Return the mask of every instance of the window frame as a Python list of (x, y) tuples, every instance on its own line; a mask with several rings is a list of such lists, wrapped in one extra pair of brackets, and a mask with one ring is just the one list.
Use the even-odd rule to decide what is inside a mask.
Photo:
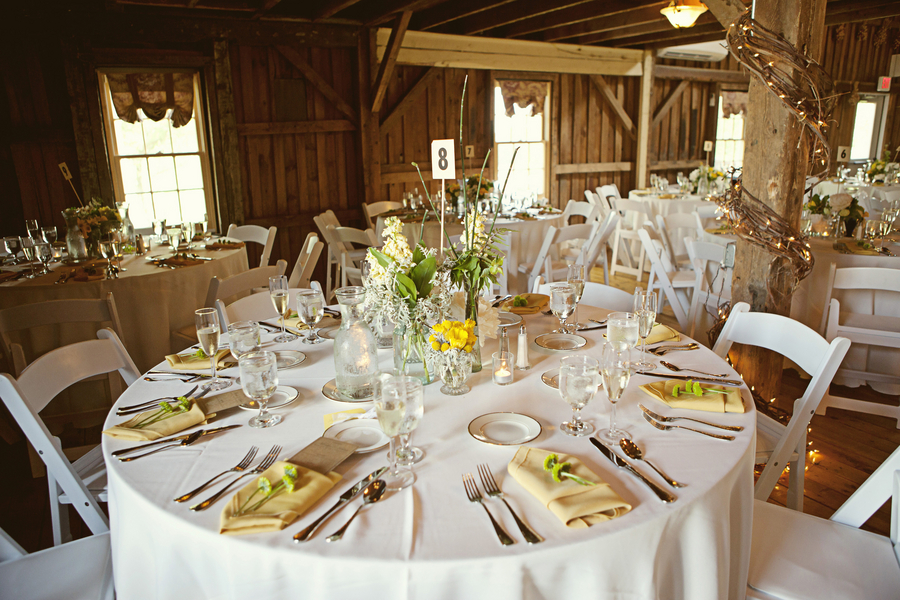
[[(857, 164), (864, 164), (870, 160), (876, 160), (881, 158), (881, 150), (884, 144), (884, 140), (886, 125), (888, 118), (890, 93), (867, 93), (860, 93), (859, 101), (873, 102), (876, 104), (875, 117), (876, 121), (873, 125), (873, 135), (871, 140), (868, 158), (855, 159), (848, 161), (848, 163)], [(857, 112), (859, 103), (857, 102), (853, 108), (853, 116), (854, 128), (851, 129), (850, 137), (851, 155), (852, 153), (852, 143), (855, 126)]]

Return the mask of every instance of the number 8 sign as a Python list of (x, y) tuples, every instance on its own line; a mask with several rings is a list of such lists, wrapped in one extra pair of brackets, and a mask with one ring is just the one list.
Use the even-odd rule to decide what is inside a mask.
[(431, 152), (432, 174), (433, 179), (438, 180), (456, 179), (455, 170), (455, 163), (454, 140), (450, 139), (432, 141)]

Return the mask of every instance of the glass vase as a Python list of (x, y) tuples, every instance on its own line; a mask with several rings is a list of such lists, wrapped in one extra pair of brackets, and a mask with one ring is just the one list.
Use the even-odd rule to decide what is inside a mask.
[(363, 315), (364, 288), (359, 286), (350, 286), (337, 289), (336, 294), (342, 314), (341, 325), (335, 336), (334, 352), (335, 372), (335, 382), (338, 392), (347, 399), (361, 401), (373, 398), (376, 378), (379, 373), (375, 338)]
[(399, 324), (395, 325), (393, 332), (393, 351), (395, 375), (407, 375), (420, 379), (424, 385), (430, 384), (434, 379), (434, 367), (431, 363), (431, 353), (427, 352), (428, 344), (425, 327), (419, 323), (414, 323), (409, 327)]
[(478, 324), (478, 290), (473, 288), (474, 287), (467, 283), (465, 288), (466, 298), (465, 319), (474, 321), (475, 325), (474, 329), (474, 333), (476, 340), (471, 353), (472, 373), (480, 372), (482, 368), (482, 364), (480, 340)]
[(67, 230), (65, 239), (68, 255), (70, 261), (82, 261), (88, 258), (88, 253), (86, 240), (79, 227), (77, 221), (76, 215), (70, 215), (63, 211), (62, 214), (67, 226)]
[(435, 367), (444, 385), (439, 389), (443, 394), (452, 396), (465, 394), (471, 390), (466, 383), (472, 372), (472, 355), (462, 350), (450, 350), (445, 352), (432, 352)]

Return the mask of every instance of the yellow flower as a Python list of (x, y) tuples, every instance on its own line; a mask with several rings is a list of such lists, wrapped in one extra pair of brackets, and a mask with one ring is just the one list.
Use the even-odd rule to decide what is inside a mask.
[(432, 344), (436, 341), (436, 337), (435, 335), (431, 335), (430, 337), (429, 335), (428, 341), (432, 343)]
[(437, 343), (439, 342), (432, 341), (431, 345), (434, 350), (437, 351), (441, 351), (441, 344)]
[(471, 345), (467, 345), (464, 349), (465, 352), (470, 353), (472, 352), (473, 346)]
[(445, 343), (441, 345), (440, 350), (443, 352), (445, 352), (449, 350), (450, 348), (450, 344)]

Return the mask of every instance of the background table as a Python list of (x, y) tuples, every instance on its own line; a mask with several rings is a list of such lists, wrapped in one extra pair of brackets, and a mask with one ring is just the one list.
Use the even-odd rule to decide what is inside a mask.
[[(416, 468), (416, 484), (363, 511), (340, 543), (326, 543), (325, 538), (344, 523), (360, 500), (327, 521), (309, 542), (297, 546), (290, 538), (333, 504), (341, 492), (386, 461), (384, 449), (349, 459), (337, 469), (345, 479), (306, 515), (282, 532), (230, 537), (217, 534), (223, 500), (204, 513), (194, 513), (171, 499), (238, 462), (252, 444), (260, 446), (260, 457), (274, 444), (284, 445), (283, 457), (290, 457), (323, 433), (323, 415), (355, 406), (326, 400), (319, 390), (333, 375), (332, 341), (317, 345), (287, 344), (309, 355), (301, 367), (281, 372), (281, 382), (301, 390), (301, 400), (280, 411), (285, 422), (267, 431), (244, 427), (193, 445), (125, 464), (109, 458), (109, 452), (132, 444), (104, 437), (103, 446), (107, 457), (114, 564), (118, 598), (294, 598), (298, 597), (419, 599), (608, 597), (690, 599), (743, 598), (746, 584), (752, 508), (755, 412), (747, 390), (743, 394), (749, 410), (744, 415), (693, 414), (702, 418), (746, 426), (734, 442), (724, 442), (686, 431), (659, 432), (639, 417), (638, 401), (672, 414), (638, 389), (639, 384), (659, 379), (634, 376), (619, 405), (619, 424), (632, 433), (649, 459), (689, 486), (676, 491), (679, 501), (665, 505), (637, 479), (613, 466), (584, 438), (571, 438), (558, 432), (558, 424), (571, 416), (571, 408), (539, 380), (542, 372), (557, 367), (561, 354), (541, 354), (532, 342), (532, 370), (516, 373), (516, 383), (502, 388), (491, 383), (490, 366), (470, 379), (471, 393), (456, 398), (441, 395), (438, 382), (425, 388), (425, 415), (412, 441), (427, 452)], [(516, 411), (535, 417), (544, 430), (529, 446), (574, 454), (634, 507), (626, 516), (582, 530), (567, 529), (505, 472), (517, 448), (482, 444), (467, 433), (467, 424), (477, 416), (498, 411)], [(488, 508), (518, 542), (514, 546), (501, 547), (483, 509), (466, 500), (460, 474), (475, 471), (478, 464), (487, 463), (514, 508), (547, 540), (536, 546), (526, 545), (507, 510), (498, 501), (487, 500)], [(125, 404), (189, 389), (185, 384), (138, 382), (119, 399)], [(734, 372), (707, 349), (677, 355), (679, 365)], [(583, 412), (597, 428), (607, 426), (610, 405), (602, 393)], [(557, 320), (541, 315), (525, 317), (531, 335), (550, 330)], [(235, 413), (221, 415), (214, 424), (245, 423), (252, 414), (234, 408)], [(596, 355), (603, 330), (587, 332), (586, 354)], [(582, 320), (608, 312), (581, 307)], [(383, 368), (391, 363), (390, 349), (378, 352)], [(487, 358), (494, 349), (491, 342), (482, 354)], [(653, 479), (649, 466), (638, 466)], [(110, 416), (107, 426), (122, 419)]]

